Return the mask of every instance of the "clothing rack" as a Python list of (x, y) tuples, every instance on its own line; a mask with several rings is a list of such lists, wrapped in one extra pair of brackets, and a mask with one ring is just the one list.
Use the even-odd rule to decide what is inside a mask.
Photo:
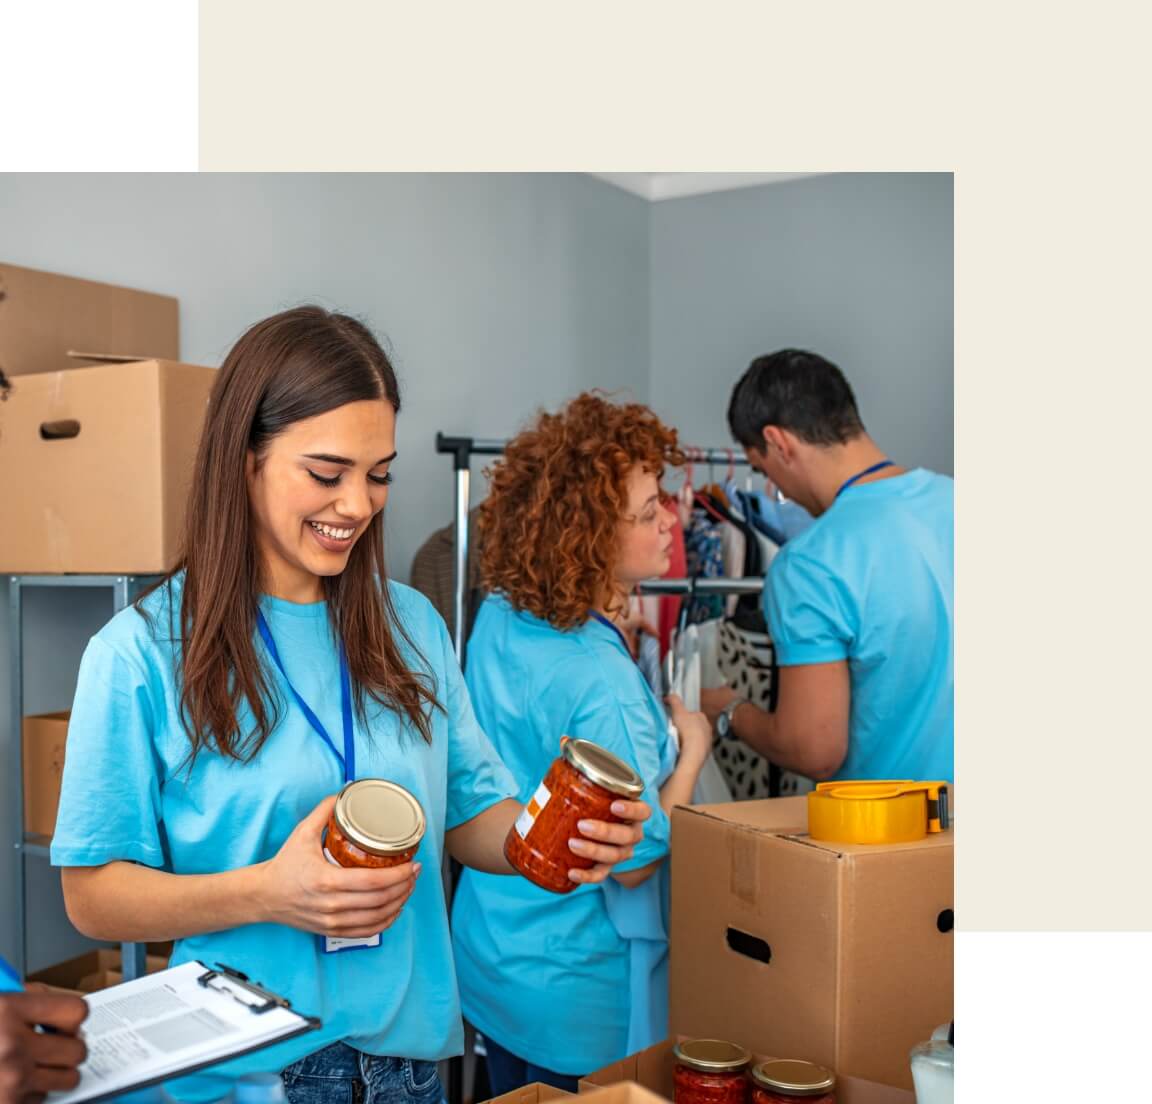
[[(452, 455), (455, 475), (454, 526), (454, 615), (453, 642), (457, 659), (463, 666), (466, 643), (466, 601), (468, 589), (467, 569), (469, 544), (468, 525), (471, 473), (471, 457), (475, 455), (502, 455), (507, 444), (506, 440), (446, 435), (438, 431), (435, 442), (437, 453)], [(764, 580), (715, 577), (694, 579), (653, 579), (641, 583), (639, 589), (643, 594), (753, 594), (762, 591)], [(742, 452), (733, 448), (699, 448), (688, 446), (682, 448), (688, 462), (714, 465), (747, 466), (749, 462)]]

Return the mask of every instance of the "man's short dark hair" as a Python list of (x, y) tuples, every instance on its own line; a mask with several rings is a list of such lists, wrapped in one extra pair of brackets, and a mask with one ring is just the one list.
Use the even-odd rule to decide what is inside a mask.
[(733, 389), (727, 416), (732, 436), (745, 448), (764, 449), (762, 429), (769, 424), (789, 430), (808, 443), (820, 445), (843, 444), (863, 433), (864, 429), (851, 387), (838, 367), (819, 355), (799, 349), (785, 349), (755, 358)]

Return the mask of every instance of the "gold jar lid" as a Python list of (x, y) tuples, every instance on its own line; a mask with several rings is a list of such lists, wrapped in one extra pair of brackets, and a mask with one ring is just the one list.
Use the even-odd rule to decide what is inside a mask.
[(820, 1095), (833, 1089), (836, 1083), (835, 1074), (824, 1066), (802, 1060), (774, 1059), (761, 1063), (752, 1069), (752, 1078), (756, 1084), (772, 1090), (799, 1097)]
[(362, 779), (347, 783), (338, 796), (334, 812), (337, 825), (348, 839), (368, 853), (386, 856), (406, 851), (417, 846), (425, 833), (425, 815), (417, 799), (401, 785), (381, 779)]
[(628, 798), (636, 798), (643, 792), (644, 784), (637, 772), (621, 759), (592, 742), (583, 739), (564, 737), (562, 747), (562, 754), (565, 760), (591, 781), (612, 792)]
[(750, 1053), (744, 1048), (728, 1041), (712, 1039), (692, 1039), (677, 1043), (673, 1049), (674, 1057), (681, 1063), (693, 1069), (705, 1072), (738, 1072), (746, 1068), (750, 1061)]

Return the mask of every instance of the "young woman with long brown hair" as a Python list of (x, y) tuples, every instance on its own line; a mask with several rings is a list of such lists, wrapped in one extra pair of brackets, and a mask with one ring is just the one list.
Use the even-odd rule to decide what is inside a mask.
[[(501, 845), (523, 806), (509, 797), (517, 788), (476, 722), (443, 622), (422, 596), (385, 578), (382, 516), (396, 455), (397, 380), (387, 357), (367, 328), (350, 317), (304, 306), (252, 326), (229, 353), (213, 389), (194, 469), (183, 557), (163, 582), (94, 636), (84, 656), (70, 725), (68, 754), (52, 858), (61, 867), (68, 914), (80, 931), (105, 940), (177, 940), (173, 963), (197, 959), (241, 970), (323, 1020), (321, 1031), (241, 1058), (171, 1087), (180, 1099), (218, 1099), (228, 1088), (222, 1077), (281, 1069), (291, 1104), (381, 1100), (440, 1101), (435, 1062), (462, 1050), (462, 1030), (440, 869), (444, 852), (482, 871), (511, 874)], [(325, 860), (321, 837), (342, 782), (360, 777), (390, 778), (417, 796), (428, 825), (415, 861), (384, 870), (344, 869)], [(641, 840), (645, 804), (621, 803), (622, 825), (593, 822), (572, 849), (597, 864), (572, 880), (596, 884)]]
[(509, 444), (491, 472), (490, 494), (481, 508), (482, 575), (492, 593), (480, 609), (469, 644), (467, 680), (478, 718), (515, 777), (519, 796), (529, 798), (565, 736), (588, 738), (626, 760), (642, 777), (654, 815), (633, 857), (604, 882), (559, 897), (523, 879), (500, 879), (466, 870), (453, 907), (453, 937), (465, 1014), (486, 1037), (490, 1080), (495, 1094), (536, 1079), (575, 1091), (577, 1077), (660, 1040), (667, 1034), (666, 883), (670, 809), (690, 801), (694, 785), (712, 747), (712, 729), (704, 716), (669, 698), (681, 742), (679, 752), (669, 737), (665, 710), (641, 674), (625, 637), (629, 594), (639, 581), (668, 571), (673, 517), (662, 502), (659, 481), (666, 465), (682, 462), (675, 433), (645, 407), (584, 393), (556, 414), (544, 414)]

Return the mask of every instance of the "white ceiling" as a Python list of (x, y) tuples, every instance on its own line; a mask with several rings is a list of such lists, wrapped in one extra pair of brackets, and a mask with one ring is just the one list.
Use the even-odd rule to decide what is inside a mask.
[(593, 173), (589, 174), (651, 201), (775, 183), (820, 175), (822, 173)]

